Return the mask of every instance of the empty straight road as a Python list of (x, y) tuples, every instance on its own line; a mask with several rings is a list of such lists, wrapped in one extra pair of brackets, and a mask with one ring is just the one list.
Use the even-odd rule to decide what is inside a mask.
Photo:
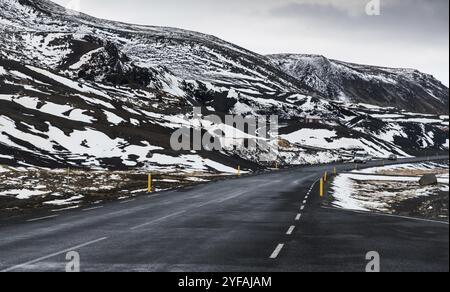
[[(336, 166), (339, 171), (349, 171), (354, 165), (311, 166), (215, 182), (179, 190), (140, 196), (132, 200), (111, 203), (42, 216), (9, 220), (0, 223), (0, 271), (6, 272), (25, 271), (65, 271), (67, 253), (74, 250), (80, 254), (81, 271), (179, 271), (183, 272), (244, 271), (365, 271), (367, 253), (374, 250), (381, 255), (381, 271), (449, 271), (449, 222), (439, 222), (355, 212), (324, 207), (318, 193), (317, 181), (323, 173)], [(371, 162), (368, 166), (378, 166), (381, 162)], [(418, 161), (421, 159), (407, 159), (400, 162)]]

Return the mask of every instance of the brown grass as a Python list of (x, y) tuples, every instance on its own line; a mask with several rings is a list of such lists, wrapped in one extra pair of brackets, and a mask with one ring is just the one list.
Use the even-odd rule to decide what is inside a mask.
[[(0, 194), (0, 213), (20, 212), (25, 209), (48, 208), (56, 209), (69, 207), (73, 205), (86, 205), (101, 201), (106, 201), (135, 196), (142, 192), (147, 192), (148, 174), (141, 172), (113, 171), (109, 172), (101, 171), (59, 170), (35, 170), (19, 171), (9, 168), (8, 172), (0, 172)], [(218, 179), (219, 175), (198, 172), (194, 173), (152, 173), (152, 180), (153, 191), (165, 190), (179, 188)], [(44, 194), (21, 200), (12, 195), (8, 195), (8, 192), (23, 189), (44, 191)], [(45, 202), (56, 200), (66, 200), (80, 195), (84, 197), (80, 200), (75, 200), (69, 204), (62, 206), (49, 205)]]

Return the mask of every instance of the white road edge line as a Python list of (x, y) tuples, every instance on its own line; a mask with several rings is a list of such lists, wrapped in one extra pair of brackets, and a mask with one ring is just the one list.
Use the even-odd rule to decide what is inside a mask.
[(276, 259), (280, 253), (284, 246), (284, 244), (279, 244), (274, 251), (270, 257), (270, 259)]
[(84, 211), (89, 211), (103, 208), (103, 206), (97, 206), (95, 207), (88, 208), (81, 210)]
[(286, 234), (288, 235), (292, 235), (293, 231), (294, 233), (295, 227), (296, 226), (291, 226), (287, 232)]
[(131, 199), (129, 200), (121, 201), (120, 204), (123, 204), (135, 201), (135, 199)]
[(304, 206), (307, 202), (306, 198), (303, 202)]
[(49, 216), (43, 217), (32, 219), (27, 220), (27, 222), (34, 222), (42, 220), (54, 218), (60, 216), (58, 215), (53, 215)]
[(186, 212), (185, 210), (183, 211), (182, 211), (174, 213), (168, 215), (151, 221), (143, 224), (138, 225), (129, 229), (134, 230), (135, 230), (140, 228), (146, 226), (159, 222), (164, 220), (175, 216), (180, 215)]
[(295, 219), (295, 221), (299, 221), (301, 218), (302, 214), (298, 214)]
[(305, 208), (305, 206), (303, 204), (300, 209), (301, 210), (303, 211)]
[(103, 237), (98, 239), (82, 244), (66, 249), (62, 251), (58, 252), (29, 261), (25, 263), (21, 264), (5, 269), (1, 271), (0, 272), (8, 272), (22, 268), (26, 266), (34, 264), (53, 257), (73, 251), (77, 250), (84, 247), (94, 244), (107, 239), (107, 237)]

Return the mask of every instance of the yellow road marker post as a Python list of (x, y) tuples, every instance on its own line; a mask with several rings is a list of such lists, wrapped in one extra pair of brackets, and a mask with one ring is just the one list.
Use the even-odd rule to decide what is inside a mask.
[(327, 181), (328, 177), (328, 172), (325, 172), (324, 175), (323, 179), (325, 183)]
[(324, 196), (324, 180), (322, 177), (320, 180), (320, 197), (323, 198)]
[(238, 165), (237, 172), (237, 176), (241, 176), (241, 167), (242, 166)]
[(336, 177), (337, 174), (337, 169), (338, 168), (334, 167), (333, 172)]

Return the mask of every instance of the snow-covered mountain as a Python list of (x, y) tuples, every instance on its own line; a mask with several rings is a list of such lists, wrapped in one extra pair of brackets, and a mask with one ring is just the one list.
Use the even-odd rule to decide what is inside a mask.
[[(192, 119), (193, 107), (202, 107), (204, 113), (237, 114), (245, 116), (278, 115), (281, 122), (279, 160), (284, 164), (298, 164), (333, 161), (344, 158), (356, 149), (364, 149), (375, 156), (384, 157), (392, 153), (404, 156), (413, 155), (426, 149), (435, 151), (448, 149), (448, 117), (436, 114), (415, 114), (401, 109), (354, 103), (344, 103), (324, 98), (319, 90), (281, 70), (270, 59), (208, 35), (178, 29), (133, 25), (98, 19), (82, 14), (75, 14), (47, 0), (0, 0), (0, 139), (0, 164), (18, 166), (106, 168), (111, 169), (142, 168), (159, 171), (171, 170), (233, 172), (238, 164), (244, 169), (255, 169), (271, 166), (259, 160), (257, 153), (235, 150), (174, 152), (170, 146), (170, 135), (182, 125), (194, 126)], [(318, 116), (319, 124), (304, 123), (304, 116)], [(209, 131), (224, 125), (203, 124), (203, 131)]]
[(427, 113), (434, 113), (449, 114), (449, 89), (432, 76), (412, 69), (399, 69), (362, 65), (354, 64), (328, 59), (322, 56), (314, 55), (278, 54), (268, 57), (282, 70), (330, 99), (351, 102), (360, 102), (383, 106), (394, 106), (406, 110)]
[[(2, 0), (1, 23), (4, 34), (1, 47), (3, 56), (62, 71), (73, 76), (98, 81), (111, 81), (122, 84), (138, 83), (142, 85), (149, 85), (158, 89), (164, 88), (174, 92), (181, 86), (180, 81), (193, 82), (196, 87), (196, 81), (201, 81), (208, 87), (228, 87), (232, 85), (248, 92), (300, 91), (303, 85), (295, 79), (272, 66), (271, 62), (264, 57), (209, 35), (179, 29), (134, 25), (97, 19), (83, 14), (68, 13), (66, 9), (47, 0)], [(131, 71), (133, 77), (139, 76), (138, 80), (128, 77)], [(105, 74), (98, 74), (106, 68)]]

